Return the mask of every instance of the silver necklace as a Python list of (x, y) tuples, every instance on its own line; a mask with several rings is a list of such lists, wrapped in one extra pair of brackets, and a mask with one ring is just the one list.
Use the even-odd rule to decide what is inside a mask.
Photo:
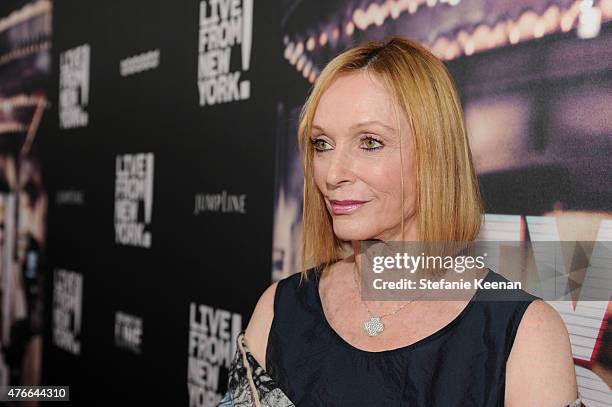
[(355, 270), (357, 269), (356, 264), (354, 262), (353, 275), (355, 283), (355, 289), (360, 299), (365, 307), (371, 319), (363, 321), (363, 325), (364, 329), (370, 337), (376, 336), (383, 332), (385, 327), (382, 321), (382, 318), (388, 316), (396, 314), (398, 312), (414, 301), (417, 299), (415, 299), (410, 301), (404, 304), (394, 311), (386, 314), (380, 315), (376, 315), (372, 313), (367, 304), (362, 298), (361, 291), (358, 284)]

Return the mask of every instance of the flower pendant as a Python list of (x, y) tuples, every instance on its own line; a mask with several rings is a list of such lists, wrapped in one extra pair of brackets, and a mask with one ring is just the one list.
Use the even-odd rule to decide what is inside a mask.
[(382, 322), (380, 317), (376, 316), (372, 316), (369, 320), (365, 321), (364, 322), (364, 330), (367, 331), (368, 335), (371, 336), (376, 336), (381, 332), (384, 330), (384, 325)]

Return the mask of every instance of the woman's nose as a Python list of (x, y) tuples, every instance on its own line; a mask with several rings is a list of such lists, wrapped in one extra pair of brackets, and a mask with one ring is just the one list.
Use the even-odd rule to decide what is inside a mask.
[(329, 187), (333, 187), (345, 182), (352, 182), (354, 178), (353, 165), (353, 159), (349, 153), (340, 149), (331, 150), (330, 160), (327, 173), (327, 182)]

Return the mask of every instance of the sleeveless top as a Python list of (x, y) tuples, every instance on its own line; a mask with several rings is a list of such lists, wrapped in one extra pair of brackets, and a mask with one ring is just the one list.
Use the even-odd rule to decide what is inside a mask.
[[(521, 318), (530, 303), (539, 298), (520, 289), (492, 290), (477, 289), (470, 301), (455, 319), (434, 333), (407, 346), (379, 352), (361, 350), (346, 342), (329, 324), (324, 314), (319, 292), (319, 274), (312, 269), (308, 270), (309, 280), (303, 280), (300, 287), (300, 272), (278, 281), (274, 302), (274, 316), (270, 330), (266, 353), (266, 370), (288, 397), (298, 406), (456, 406), (504, 407), (505, 368)], [(489, 269), (484, 281), (510, 281)], [(496, 300), (503, 294), (505, 300)]]

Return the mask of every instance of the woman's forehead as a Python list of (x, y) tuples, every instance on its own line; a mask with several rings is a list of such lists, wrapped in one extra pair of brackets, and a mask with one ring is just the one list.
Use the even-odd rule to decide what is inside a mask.
[(323, 94), (318, 104), (313, 121), (313, 126), (352, 127), (364, 123), (375, 124), (377, 122), (395, 129), (395, 117), (393, 99), (379, 78), (373, 75), (362, 72), (358, 73), (344, 74), (334, 80), (329, 87)]

